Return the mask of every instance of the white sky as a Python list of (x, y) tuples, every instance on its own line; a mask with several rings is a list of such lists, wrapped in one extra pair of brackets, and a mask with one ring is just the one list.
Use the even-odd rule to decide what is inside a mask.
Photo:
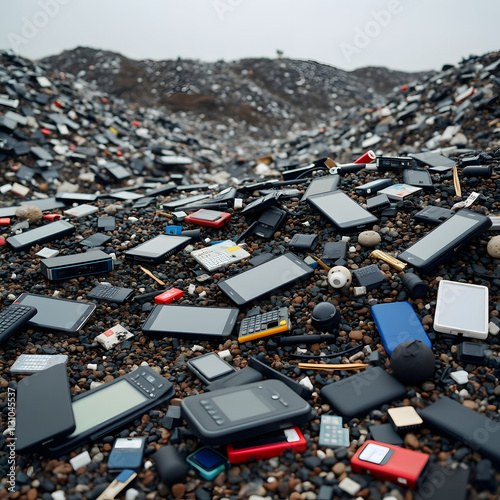
[(445, 63), (455, 64), (472, 54), (478, 55), (500, 49), (498, 22), (500, 18), (500, 0), (352, 0), (59, 0), (4, 0), (0, 22), (0, 48), (11, 48), (21, 55), (34, 59), (56, 54), (80, 45), (115, 51), (134, 59), (171, 59), (179, 57), (212, 61), (223, 59), (227, 61), (248, 57), (276, 57), (276, 50), (281, 49), (288, 58), (313, 59), (349, 70), (368, 65), (382, 66), (407, 71), (438, 69)]

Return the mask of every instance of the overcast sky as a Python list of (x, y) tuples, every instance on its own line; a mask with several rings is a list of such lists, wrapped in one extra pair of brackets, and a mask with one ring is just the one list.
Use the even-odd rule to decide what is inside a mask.
[(439, 69), (446, 63), (457, 64), (462, 58), (500, 49), (498, 22), (500, 18), (500, 0), (334, 0), (30, 0), (4, 1), (0, 23), (0, 48), (10, 48), (28, 58), (37, 59), (79, 46), (111, 50), (135, 59), (170, 59), (179, 57), (212, 61), (223, 59), (227, 61), (248, 57), (276, 57), (277, 49), (283, 50), (285, 57), (317, 60), (347, 70), (373, 65), (408, 71)]

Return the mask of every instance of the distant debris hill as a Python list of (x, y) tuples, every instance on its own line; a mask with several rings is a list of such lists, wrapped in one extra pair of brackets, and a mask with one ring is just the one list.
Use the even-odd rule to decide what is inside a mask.
[(175, 112), (193, 113), (202, 118), (228, 123), (231, 119), (238, 123), (245, 122), (262, 130), (284, 129), (294, 124), (312, 125), (329, 120), (349, 108), (355, 106), (372, 106), (385, 103), (385, 96), (395, 88), (431, 73), (407, 73), (381, 68), (364, 68), (349, 72), (322, 63), (301, 60), (253, 58), (229, 62), (221, 61), (210, 63), (193, 60), (137, 61), (112, 52), (79, 47), (44, 59), (40, 62), (53, 71), (69, 72), (97, 85), (101, 89), (134, 105), (162, 108)]

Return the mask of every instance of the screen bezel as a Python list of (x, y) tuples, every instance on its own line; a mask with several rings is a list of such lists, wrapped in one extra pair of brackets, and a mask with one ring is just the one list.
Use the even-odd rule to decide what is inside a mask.
[[(230, 336), (236, 324), (239, 311), (237, 308), (219, 307), (208, 307), (177, 304), (157, 304), (154, 308), (142, 326), (142, 332), (147, 335), (155, 337), (171, 337), (205, 339), (222, 338)], [(210, 314), (209, 310), (223, 310), (227, 311), (227, 315), (226, 322), (219, 334), (209, 334), (192, 331), (182, 330), (172, 330), (167, 328), (167, 325), (162, 325), (160, 329), (155, 323), (162, 310), (165, 307), (169, 307), (175, 313), (185, 315), (190, 315), (200, 313), (205, 314)], [(207, 320), (205, 315), (203, 320), (200, 320), (200, 324)]]
[(33, 305), (29, 303), (29, 297), (35, 297), (42, 300), (49, 301), (61, 301), (74, 303), (74, 305), (79, 307), (84, 306), (86, 308), (80, 315), (75, 317), (73, 325), (70, 327), (63, 328), (58, 325), (38, 323), (35, 320), (37, 315), (33, 316), (28, 322), (29, 325), (35, 327), (60, 331), (71, 333), (75, 333), (79, 331), (94, 312), (97, 306), (92, 303), (81, 301), (77, 301), (47, 296), (28, 293), (23, 293), (13, 302), (17, 304)]
[[(369, 212), (353, 199), (345, 193), (339, 190), (319, 194), (308, 197), (307, 202), (316, 210), (327, 218), (334, 225), (341, 231), (357, 230), (366, 225), (375, 223), (379, 220), (377, 217)], [(336, 207), (335, 209), (336, 200), (342, 198), (344, 202), (349, 203), (358, 210), (360, 207), (366, 214), (366, 216), (360, 218), (352, 219), (348, 221), (340, 222), (335, 218)], [(318, 206), (318, 199), (330, 197), (330, 210), (326, 210)]]
[[(314, 270), (294, 254), (290, 252), (283, 254), (252, 269), (245, 271), (218, 283), (219, 288), (238, 305), (244, 305), (271, 294), (276, 291), (293, 286), (293, 284), (306, 277), (312, 274)], [(260, 272), (260, 267), (268, 265), (272, 271), (272, 263), (276, 260), (281, 258), (288, 258), (290, 261), (290, 265), (295, 265), (303, 270), (303, 274), (288, 281), (283, 281), (279, 287), (267, 288), (251, 298), (245, 299), (231, 284), (231, 280), (244, 274), (251, 277), (250, 274), (255, 274)]]
[[(435, 228), (430, 231), (398, 256), (399, 259), (409, 264), (418, 268), (430, 269), (435, 265), (439, 264), (441, 259), (446, 258), (447, 254), (452, 252), (458, 246), (474, 236), (474, 233), (480, 229), (482, 225), (488, 221), (488, 217), (482, 215), (468, 210), (465, 212), (462, 210), (440, 224)], [(419, 257), (411, 251), (413, 247), (421, 243), (428, 236), (432, 233), (440, 231), (443, 232), (447, 230), (446, 225), (456, 217), (471, 219), (475, 219), (475, 224), (445, 245), (435, 249), (434, 254), (425, 259)]]
[[(125, 252), (125, 256), (132, 259), (144, 260), (149, 261), (153, 261), (161, 259), (162, 257), (170, 252), (175, 252), (180, 250), (183, 246), (187, 245), (191, 238), (187, 236), (177, 235), (168, 235), (160, 234), (140, 244)], [(142, 251), (141, 247), (151, 243), (154, 239), (164, 239), (169, 246), (156, 253)], [(177, 239), (177, 244), (170, 245), (170, 240), (173, 244)]]

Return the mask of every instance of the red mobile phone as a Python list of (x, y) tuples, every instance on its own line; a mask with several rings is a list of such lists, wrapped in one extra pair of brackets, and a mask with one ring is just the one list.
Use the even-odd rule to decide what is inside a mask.
[(287, 449), (297, 453), (306, 451), (307, 443), (303, 435), (297, 425), (289, 428), (266, 434), (247, 440), (241, 441), (227, 445), (227, 456), (231, 464), (246, 462), (254, 459), (258, 460), (281, 456)]
[(386, 480), (412, 488), (415, 488), (418, 480), (429, 459), (427, 454), (407, 449), (397, 446), (370, 440), (366, 440), (351, 459), (351, 468), (353, 472), (358, 473), (367, 470), (371, 472), (373, 476), (382, 480)]
[(185, 293), (181, 290), (176, 288), (172, 288), (155, 297), (155, 300), (154, 298), (156, 304), (168, 304), (175, 300), (182, 298), (184, 294)]
[(184, 218), (184, 222), (215, 228), (220, 228), (231, 219), (231, 214), (224, 212), (217, 211), (205, 209), (201, 209), (196, 212)]

